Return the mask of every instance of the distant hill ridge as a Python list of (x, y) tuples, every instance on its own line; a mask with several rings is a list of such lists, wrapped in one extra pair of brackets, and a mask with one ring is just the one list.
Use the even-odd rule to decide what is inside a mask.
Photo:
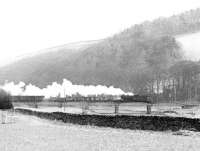
[(41, 55), (42, 54), (51, 52), (56, 51), (60, 51), (62, 50), (71, 52), (70, 51), (76, 52), (74, 51), (79, 51), (83, 50), (87, 48), (91, 45), (99, 42), (103, 40), (91, 40), (89, 41), (84, 41), (74, 42), (62, 45), (52, 47), (44, 49), (42, 49), (38, 51), (30, 53), (25, 54), (21, 56), (17, 56), (17, 58), (15, 60), (17, 61), (28, 57), (32, 57), (37, 55)]
[(159, 63), (158, 68), (162, 68), (161, 65), (168, 68), (177, 61), (183, 58), (181, 50), (181, 47), (174, 37), (178, 35), (193, 33), (200, 31), (200, 9), (196, 9), (181, 14), (166, 18), (160, 18), (151, 22), (147, 21), (141, 24), (136, 25), (124, 31), (106, 39), (89, 43), (82, 42), (81, 44), (64, 45), (60, 47), (51, 48), (50, 50), (57, 50), (55, 51), (47, 51), (43, 53), (24, 58), (10, 65), (0, 68), (0, 83), (4, 83), (5, 80), (18, 82), (21, 81), (28, 83), (36, 84), (37, 86), (44, 87), (54, 81), (61, 82), (63, 78), (70, 80), (74, 83), (79, 84), (91, 84), (96, 85), (100, 84), (107, 85), (113, 85), (121, 88), (125, 90), (138, 91), (139, 86), (138, 86), (142, 79), (147, 75), (155, 72), (154, 64)]

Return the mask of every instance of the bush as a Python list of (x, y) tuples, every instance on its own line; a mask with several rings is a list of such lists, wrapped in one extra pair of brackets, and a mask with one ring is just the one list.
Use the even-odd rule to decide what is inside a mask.
[(13, 108), (12, 102), (11, 99), (11, 95), (9, 93), (2, 89), (0, 89), (0, 109), (9, 109)]

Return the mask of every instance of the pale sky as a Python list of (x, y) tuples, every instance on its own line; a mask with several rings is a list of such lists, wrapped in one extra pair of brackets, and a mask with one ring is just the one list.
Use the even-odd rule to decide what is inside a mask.
[(137, 23), (139, 23), (145, 20), (151, 20), (160, 16), (169, 16), (188, 10), (200, 7), (200, 0), (134, 0), (0, 0), (0, 66), (10, 62), (16, 57), (46, 48), (78, 41), (93, 40), (101, 39), (119, 32)]

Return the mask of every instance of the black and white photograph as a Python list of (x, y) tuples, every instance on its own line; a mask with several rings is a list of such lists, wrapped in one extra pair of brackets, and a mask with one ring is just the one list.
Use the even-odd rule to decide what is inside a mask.
[(0, 151), (200, 151), (200, 0), (194, 0), (0, 0)]

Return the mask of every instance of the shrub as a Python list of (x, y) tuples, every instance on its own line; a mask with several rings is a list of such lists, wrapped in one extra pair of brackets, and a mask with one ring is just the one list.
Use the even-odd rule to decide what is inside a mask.
[(12, 102), (11, 99), (11, 95), (9, 93), (2, 89), (0, 89), (0, 109), (9, 109), (13, 108)]

